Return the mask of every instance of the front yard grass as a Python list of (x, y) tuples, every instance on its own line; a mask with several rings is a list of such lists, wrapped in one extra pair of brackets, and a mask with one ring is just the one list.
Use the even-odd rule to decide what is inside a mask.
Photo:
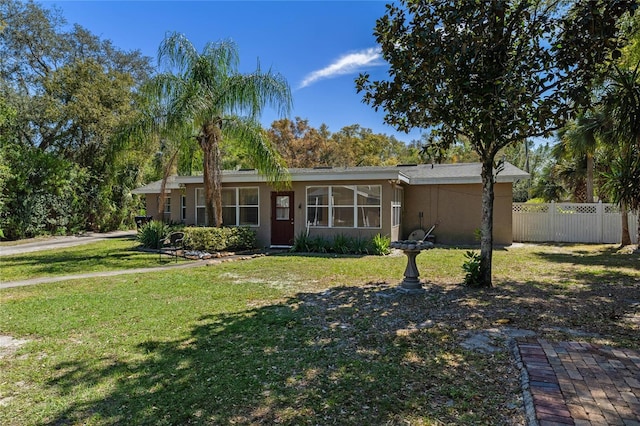
[(461, 287), (464, 249), (434, 249), (418, 255), (418, 266), (427, 291), (421, 296), (406, 296), (395, 291), (406, 265), (406, 256), (345, 258), (328, 256), (279, 255), (194, 269), (74, 281), (0, 290), (0, 334), (28, 341), (15, 351), (0, 353), (0, 425), (115, 424), (320, 424), (505, 425), (524, 424), (519, 372), (503, 341), (503, 349), (490, 354), (466, 349), (460, 344), (472, 334), (491, 328), (509, 327), (534, 330), (540, 338), (582, 340), (640, 350), (640, 260), (637, 254), (616, 254), (613, 246), (523, 246), (494, 252), (494, 289), (472, 290)]
[(113, 238), (79, 246), (42, 251), (37, 251), (18, 255), (4, 256), (0, 257), (0, 282), (24, 280), (41, 277), (58, 276), (126, 269), (153, 267), (160, 266), (172, 260), (169, 256), (163, 255), (160, 259), (157, 253), (138, 251), (139, 243), (132, 237), (125, 238)]

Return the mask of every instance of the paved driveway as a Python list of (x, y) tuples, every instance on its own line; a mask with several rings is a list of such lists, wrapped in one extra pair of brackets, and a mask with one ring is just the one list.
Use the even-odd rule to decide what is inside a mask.
[(106, 233), (88, 233), (76, 236), (61, 236), (35, 240), (32, 242), (9, 246), (0, 246), (0, 256), (5, 256), (59, 248), (63, 248), (86, 244), (97, 241), (112, 238), (120, 238), (128, 236), (134, 237), (136, 233), (135, 229), (128, 231), (117, 231)]

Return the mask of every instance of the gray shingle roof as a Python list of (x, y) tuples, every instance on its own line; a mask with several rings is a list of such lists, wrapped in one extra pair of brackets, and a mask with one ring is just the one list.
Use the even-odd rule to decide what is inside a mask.
[[(346, 180), (356, 181), (390, 179), (399, 180), (411, 185), (442, 184), (458, 184), (481, 183), (481, 163), (459, 163), (457, 164), (434, 164), (386, 166), (312, 168), (293, 168), (289, 169), (292, 181), (311, 182)], [(222, 183), (236, 183), (265, 182), (264, 178), (258, 174), (256, 170), (228, 170), (223, 172)], [(497, 182), (512, 182), (517, 180), (529, 178), (529, 174), (505, 161), (504, 168), (495, 175)], [(177, 189), (182, 184), (203, 182), (202, 176), (171, 176), (166, 186), (166, 190)], [(155, 193), (160, 193), (160, 180), (131, 191), (136, 194)]]

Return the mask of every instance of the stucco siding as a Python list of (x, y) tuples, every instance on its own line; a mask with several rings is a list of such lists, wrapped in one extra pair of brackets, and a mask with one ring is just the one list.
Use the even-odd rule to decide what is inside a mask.
[[(437, 224), (433, 232), (436, 237), (436, 242), (444, 244), (476, 244), (475, 231), (480, 228), (481, 220), (481, 193), (482, 189), (480, 184), (457, 184), (455, 185), (423, 185), (407, 186), (405, 190), (405, 203), (403, 211), (404, 216), (402, 238), (406, 238), (413, 230), (420, 228), (420, 221), (419, 212), (423, 212), (422, 227), (426, 232), (432, 225)], [(496, 183), (495, 188), (494, 215), (494, 244), (508, 244), (512, 243), (511, 219), (512, 187), (511, 183)]]

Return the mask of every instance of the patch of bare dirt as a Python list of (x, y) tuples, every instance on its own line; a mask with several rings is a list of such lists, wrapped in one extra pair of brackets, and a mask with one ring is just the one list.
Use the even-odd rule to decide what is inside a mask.
[(28, 342), (28, 340), (22, 339), (16, 339), (10, 336), (0, 335), (0, 358), (3, 358), (12, 354), (21, 346)]

